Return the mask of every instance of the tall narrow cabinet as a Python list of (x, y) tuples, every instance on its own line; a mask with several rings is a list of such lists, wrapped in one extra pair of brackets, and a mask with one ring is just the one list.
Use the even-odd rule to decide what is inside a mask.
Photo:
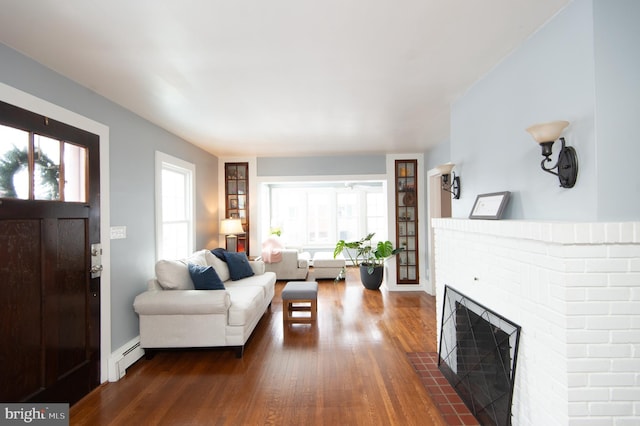
[(397, 263), (397, 284), (419, 284), (418, 222), (418, 192), (417, 160), (395, 160), (395, 181), (396, 229), (396, 247), (405, 248), (398, 256)]
[(248, 178), (249, 166), (248, 162), (242, 162), (238, 163), (225, 163), (225, 190), (226, 218), (240, 218), (244, 232), (245, 233), (237, 236), (237, 251), (242, 252), (249, 253), (249, 182)]

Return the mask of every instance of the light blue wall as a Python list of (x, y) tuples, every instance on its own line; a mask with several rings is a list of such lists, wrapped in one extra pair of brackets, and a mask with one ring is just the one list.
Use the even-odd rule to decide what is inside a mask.
[(163, 130), (134, 114), (31, 60), (0, 43), (0, 81), (6, 84), (108, 126), (110, 130), (110, 218), (112, 226), (127, 226), (127, 239), (111, 241), (111, 287), (112, 349), (116, 349), (139, 334), (138, 321), (132, 307), (133, 298), (146, 289), (146, 281), (154, 276), (155, 252), (154, 159), (156, 149), (196, 164), (197, 200), (196, 204), (197, 236), (196, 247), (205, 247), (210, 240), (217, 239), (217, 158)]
[[(632, 0), (579, 0), (571, 3), (547, 24), (479, 81), (453, 105), (451, 120), (451, 161), (455, 162), (463, 183), (463, 197), (453, 203), (453, 217), (467, 217), (477, 194), (507, 190), (512, 192), (512, 199), (504, 217), (512, 219), (596, 221), (640, 220), (640, 169), (636, 164), (640, 151), (635, 123), (640, 115), (640, 25), (640, 2)], [(580, 170), (576, 186), (571, 189), (559, 189), (557, 178), (542, 171), (540, 149), (524, 129), (531, 124), (560, 119), (572, 122), (564, 133), (568, 144), (575, 147), (578, 153)]]
[(257, 159), (257, 175), (262, 177), (275, 176), (342, 176), (353, 175), (386, 174), (386, 159), (385, 155), (364, 154), (362, 155), (322, 156), (308, 157), (261, 157)]
[[(463, 183), (462, 198), (453, 202), (453, 217), (467, 217), (477, 194), (508, 190), (512, 192), (512, 197), (504, 218), (517, 219), (542, 219), (588, 221), (597, 219), (596, 178), (596, 152), (594, 128), (595, 92), (593, 45), (593, 19), (591, 2), (581, 0), (570, 5), (477, 83), (452, 106), (451, 127), (451, 160), (457, 164), (456, 169)], [(572, 123), (565, 133), (567, 143), (575, 147), (579, 155), (580, 171), (576, 186), (571, 189), (559, 188), (557, 178), (540, 170), (541, 155), (539, 147), (524, 129), (533, 124), (553, 120), (567, 120)]]
[[(436, 167), (437, 166), (451, 161), (450, 159), (451, 147), (450, 140), (446, 140), (436, 146), (429, 149), (425, 154), (425, 172)], [(427, 186), (427, 180), (425, 175), (425, 189)]]
[(640, 118), (640, 0), (598, 0), (594, 4), (596, 100), (596, 149), (598, 161), (598, 217), (607, 220), (640, 220), (640, 139), (638, 135), (638, 122)]

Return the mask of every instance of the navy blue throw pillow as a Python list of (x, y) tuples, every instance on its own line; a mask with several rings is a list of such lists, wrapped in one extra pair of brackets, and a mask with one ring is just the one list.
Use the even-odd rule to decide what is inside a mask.
[(211, 252), (214, 255), (219, 259), (226, 262), (226, 260), (224, 254), (226, 251), (225, 249), (221, 248), (215, 248), (217, 249), (212, 249)]
[(239, 280), (243, 278), (249, 277), (254, 275), (253, 269), (252, 269), (247, 257), (244, 252), (234, 253), (236, 252), (229, 252), (225, 251), (224, 254), (230, 274), (230, 276), (233, 281)]
[(194, 284), (195, 290), (224, 290), (225, 286), (212, 266), (202, 266), (189, 263), (188, 266), (189, 273)]

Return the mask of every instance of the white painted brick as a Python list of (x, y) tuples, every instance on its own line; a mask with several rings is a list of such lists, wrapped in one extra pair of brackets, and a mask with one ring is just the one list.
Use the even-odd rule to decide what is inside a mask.
[(609, 400), (609, 388), (573, 388), (568, 390), (569, 402), (576, 402), (605, 401)]
[[(616, 359), (612, 360), (612, 364), (611, 371), (616, 372), (627, 372), (635, 374), (636, 372), (640, 371), (640, 358), (635, 359)], [(635, 379), (635, 376), (632, 377)]]
[(597, 259), (586, 259), (588, 260), (580, 259), (569, 259), (568, 261), (567, 259), (559, 270), (569, 273), (573, 273), (582, 272), (580, 273), (589, 272), (599, 272), (597, 271), (590, 271), (588, 268), (588, 262), (592, 261), (593, 262), (597, 262)]
[(628, 269), (629, 263), (627, 259), (613, 258), (609, 258), (605, 259), (586, 259), (585, 270), (587, 272), (602, 272), (613, 273), (621, 271), (627, 271)]
[(628, 301), (630, 297), (630, 292), (628, 288), (589, 288), (586, 292), (586, 300), (591, 301)]
[(593, 244), (601, 244), (605, 242), (606, 238), (605, 225), (602, 223), (592, 223), (590, 228), (591, 234), (590, 242)]
[(623, 243), (632, 243), (634, 239), (634, 223), (632, 222), (623, 222), (625, 223), (621, 223), (620, 228), (621, 237), (620, 242)]
[(630, 329), (632, 324), (631, 320), (631, 316), (591, 316), (586, 319), (586, 329), (591, 330), (626, 330)]
[(595, 344), (593, 345), (588, 345), (587, 352), (588, 350), (588, 357), (593, 358), (627, 358), (631, 357), (633, 353), (633, 349), (632, 345), (626, 345), (618, 344), (620, 345), (602, 344)]
[(566, 313), (569, 315), (602, 315), (609, 314), (610, 308), (610, 302), (568, 302), (566, 305)]
[(571, 419), (568, 425), (571, 426), (614, 426), (612, 418), (606, 417), (593, 417), (591, 418), (588, 417), (584, 418), (579, 418)]
[(611, 313), (615, 315), (638, 315), (640, 312), (640, 302), (635, 302), (632, 301), (628, 302), (610, 302), (611, 308)]
[(566, 334), (568, 344), (607, 343), (609, 342), (610, 336), (608, 331), (577, 330), (568, 330)]
[(605, 231), (606, 233), (606, 242), (609, 243), (616, 243), (620, 241), (620, 224), (618, 223), (609, 223), (605, 225), (606, 227)]
[(584, 301), (589, 299), (586, 297), (587, 291), (583, 288), (563, 287), (557, 286), (551, 287), (551, 296), (555, 297), (563, 301)]
[(635, 330), (619, 331), (611, 331), (611, 343), (627, 343), (636, 344), (640, 343), (640, 330), (633, 329)]
[[(462, 286), (460, 290), (492, 308), (523, 326), (514, 401), (515, 424), (523, 426), (581, 424), (612, 424), (613, 420), (631, 419), (633, 415), (600, 414), (588, 419), (590, 405), (599, 410), (595, 402), (570, 405), (567, 400), (569, 389), (583, 388), (583, 396), (596, 399), (615, 389), (640, 387), (640, 372), (610, 372), (614, 362), (619, 369), (635, 368), (635, 357), (640, 358), (640, 313), (623, 313), (637, 308), (640, 296), (640, 257), (636, 246), (640, 239), (640, 222), (634, 223), (632, 228), (616, 223), (558, 224), (511, 221), (470, 221), (462, 219), (448, 219), (443, 221), (448, 229), (436, 229), (437, 286), (440, 290), (444, 282)], [(622, 243), (624, 229), (633, 229), (635, 244)], [(606, 334), (608, 340), (601, 343), (569, 343), (592, 339), (601, 342)], [(637, 412), (640, 417), (640, 404), (634, 401)], [(480, 276), (480, 282), (473, 282), (473, 276)], [(594, 246), (588, 243), (607, 242)]]
[(633, 403), (627, 402), (619, 402), (595, 403), (589, 403), (589, 413), (593, 415), (600, 416), (619, 416), (632, 415), (634, 411)]
[(595, 287), (604, 286), (608, 285), (609, 279), (610, 274), (602, 273), (591, 273), (587, 274), (583, 273), (571, 273), (567, 274), (564, 274), (564, 283), (566, 286), (577, 287)]
[(568, 414), (571, 416), (588, 416), (589, 414), (588, 403), (586, 402), (570, 402), (568, 405)]
[(574, 225), (574, 234), (575, 242), (579, 244), (585, 244), (590, 242), (591, 238), (591, 229), (590, 224), (586, 223), (579, 223)]
[[(614, 373), (599, 373), (595, 373), (589, 374), (589, 386), (598, 387), (616, 387), (627, 386), (631, 387), (634, 386), (635, 378), (633, 374), (621, 373), (620, 372)], [(600, 371), (607, 371), (604, 368)]]
[(580, 244), (578, 245), (550, 246), (548, 254), (553, 257), (569, 259), (600, 258), (604, 258), (608, 257), (608, 253), (607, 246), (601, 245)]
[(636, 416), (625, 417), (621, 417), (617, 416), (614, 420), (614, 426), (638, 426), (640, 423), (640, 419)]
[(619, 286), (640, 287), (640, 272), (626, 272), (624, 273), (612, 273), (608, 275), (609, 281), (609, 285), (614, 286)]
[(640, 401), (640, 388), (615, 388), (611, 390), (611, 399), (615, 401)]
[[(637, 244), (629, 245), (615, 245), (607, 246), (608, 250), (608, 257), (617, 258), (640, 258), (640, 245)], [(604, 248), (606, 246), (599, 246)]]
[(563, 317), (563, 318), (566, 322), (566, 328), (569, 329), (585, 329), (587, 326), (587, 318), (583, 316), (573, 316), (569, 317)]
[(562, 223), (552, 223), (551, 226), (551, 237), (553, 243), (564, 244), (571, 244), (575, 242), (575, 232), (574, 228), (572, 224)]
[(583, 387), (587, 386), (588, 382), (589, 375), (586, 373), (570, 373), (566, 376), (568, 376), (568, 386), (571, 387)]
[(568, 426), (614, 426), (612, 418), (598, 417), (586, 418), (573, 418), (569, 420)]
[(606, 360), (596, 359), (579, 359), (577, 360), (573, 360), (568, 363), (567, 370), (569, 372), (580, 372), (595, 373), (603, 371), (609, 371), (610, 367), (610, 361)]
[(568, 344), (566, 350), (566, 354), (568, 358), (588, 358), (588, 346), (585, 344)]

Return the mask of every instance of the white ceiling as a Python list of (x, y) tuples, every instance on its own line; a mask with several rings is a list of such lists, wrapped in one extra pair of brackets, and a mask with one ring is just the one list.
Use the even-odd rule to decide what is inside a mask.
[(449, 138), (449, 105), (571, 0), (128, 0), (0, 0), (0, 41), (167, 130), (217, 155), (310, 155), (367, 152), (422, 152)]

